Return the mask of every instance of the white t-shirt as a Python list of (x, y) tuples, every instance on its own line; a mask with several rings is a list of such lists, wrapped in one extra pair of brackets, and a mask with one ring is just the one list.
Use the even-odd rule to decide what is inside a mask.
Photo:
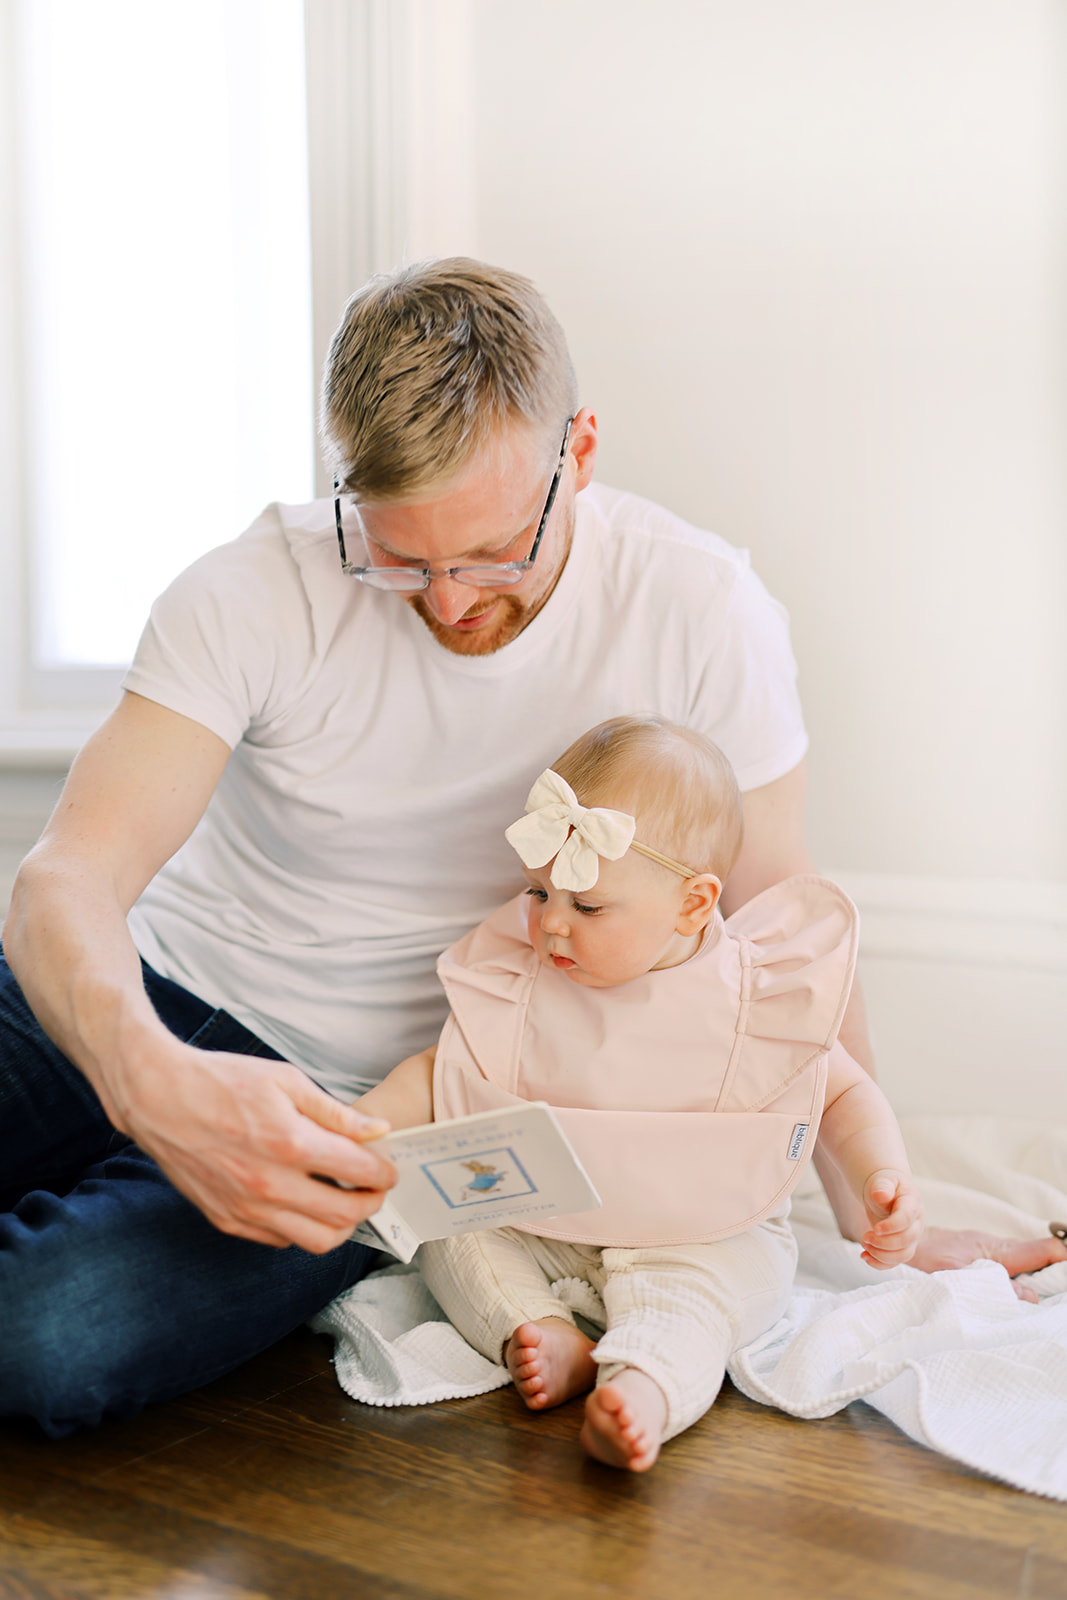
[(548, 602), (516, 640), (486, 658), (447, 652), (403, 600), (346, 578), (340, 571), (331, 502), (269, 507), (242, 537), (207, 554), (180, 576), (155, 604), (125, 687), (211, 728), (233, 751), (201, 824), (133, 907), (129, 923), (139, 951), (155, 969), (229, 1012), (326, 1087), (346, 1098), (372, 1085), (400, 1059), (434, 1041), (447, 1011), (434, 966), (438, 955), (522, 887), (521, 868), (502, 831), (521, 814), (531, 782), (582, 732), (611, 715), (654, 711), (705, 731), (731, 759), (743, 789), (763, 785), (792, 770), (807, 749), (785, 614), (750, 570), (747, 555), (638, 498), (596, 485), (579, 495), (572, 552)]

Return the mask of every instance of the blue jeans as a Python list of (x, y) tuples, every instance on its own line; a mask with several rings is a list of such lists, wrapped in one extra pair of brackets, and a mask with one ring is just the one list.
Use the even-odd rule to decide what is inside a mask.
[[(304, 1322), (379, 1262), (378, 1252), (350, 1241), (324, 1256), (254, 1243), (223, 1235), (168, 1181), (154, 1161), (110, 1124), (92, 1087), (42, 1031), (0, 953), (0, 1415), (30, 1415), (54, 1438), (109, 1416), (130, 1417), (144, 1406), (197, 1388), (230, 1371)], [(236, 1021), (144, 966), (145, 987), (159, 1016), (173, 1034), (201, 1048), (277, 1058), (277, 1054)]]

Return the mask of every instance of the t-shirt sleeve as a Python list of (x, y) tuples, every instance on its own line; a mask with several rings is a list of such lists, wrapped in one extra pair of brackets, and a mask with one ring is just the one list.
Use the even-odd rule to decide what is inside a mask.
[(772, 598), (756, 574), (747, 566), (738, 576), (725, 612), (716, 626), (707, 668), (699, 683), (693, 713), (694, 721), (718, 744), (731, 761), (742, 790), (756, 789), (789, 773), (806, 754), (808, 743), (797, 685), (797, 665), (791, 648), (788, 615), (784, 607)]
[(306, 652), (305, 608), (298, 577), (281, 534), (271, 538), (266, 515), (245, 537), (208, 553), (178, 576), (154, 603), (123, 687), (196, 721), (218, 735), (233, 749), (251, 726), (264, 716), (278, 692), (279, 662), (285, 661), (291, 673), (303, 634)]

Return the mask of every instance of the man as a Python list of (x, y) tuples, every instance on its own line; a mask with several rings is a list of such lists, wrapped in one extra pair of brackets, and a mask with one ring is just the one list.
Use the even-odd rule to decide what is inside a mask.
[[(436, 955), (519, 887), (502, 828), (520, 812), (530, 778), (583, 729), (617, 713), (650, 709), (701, 728), (727, 751), (745, 792), (745, 847), (723, 897), (727, 913), (769, 884), (810, 866), (802, 831), (804, 737), (784, 616), (735, 550), (643, 502), (592, 486), (597, 421), (579, 402), (562, 331), (531, 285), (511, 274), (461, 260), (426, 264), (368, 284), (351, 302), (329, 352), (322, 429), (338, 483), (337, 501), (268, 510), (244, 537), (198, 561), (156, 604), (118, 708), (79, 755), (53, 818), (20, 873), (3, 937), (10, 968), (0, 982), (0, 1413), (27, 1412), (55, 1435), (206, 1383), (298, 1325), (367, 1270), (375, 1256), (349, 1238), (396, 1176), (365, 1140), (372, 1127), (345, 1102), (434, 1037), (445, 1010), (433, 972)], [(858, 996), (841, 1037), (861, 1062), (869, 1058)], [(1015, 1271), (1060, 1256), (1050, 1241)]]

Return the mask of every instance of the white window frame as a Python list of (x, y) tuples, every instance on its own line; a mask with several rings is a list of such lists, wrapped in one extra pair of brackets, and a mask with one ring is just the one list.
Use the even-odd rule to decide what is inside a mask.
[[(318, 372), (347, 296), (373, 273), (434, 254), (477, 254), (473, 98), (473, 0), (305, 0), (313, 310), (313, 359)], [(21, 339), (20, 276), (11, 227), (0, 228), (0, 400), (0, 764), (55, 762), (72, 754), (117, 698), (123, 670), (109, 667), (40, 668), (30, 656), (32, 486), (23, 418), (27, 376)], [(0, 0), (0, 214), (14, 219), (18, 193), (15, 0)], [(329, 489), (321, 463), (316, 467), (316, 493)]]

